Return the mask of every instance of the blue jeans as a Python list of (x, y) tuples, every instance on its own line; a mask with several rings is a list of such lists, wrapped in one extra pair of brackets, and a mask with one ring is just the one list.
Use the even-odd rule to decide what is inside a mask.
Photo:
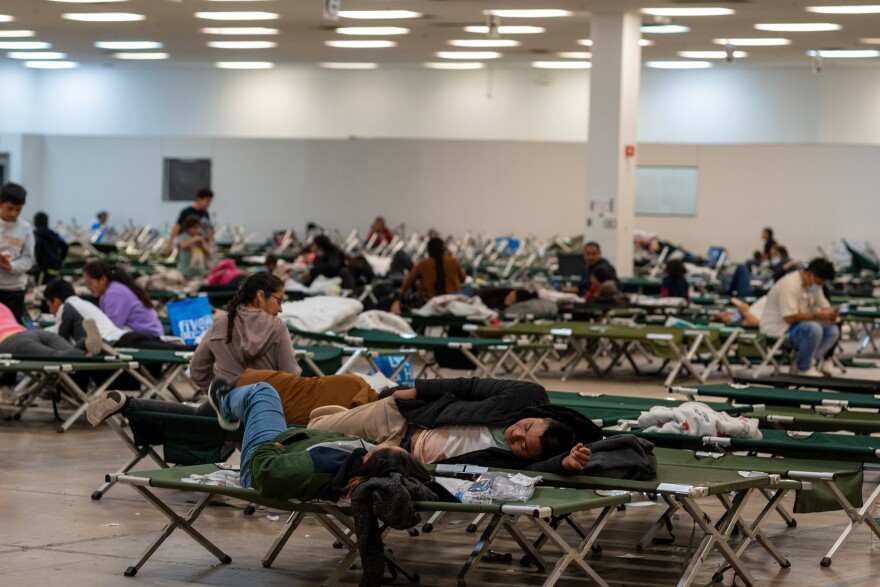
[(287, 426), (279, 396), (272, 386), (265, 382), (236, 388), (227, 394), (221, 402), (221, 412), (230, 421), (241, 421), (244, 425), (244, 436), (242, 446), (240, 481), (243, 487), (252, 487), (250, 467), (250, 459), (257, 446), (270, 441), (286, 430)]
[(806, 371), (813, 367), (814, 360), (823, 358), (833, 347), (839, 338), (839, 327), (835, 324), (825, 322), (805, 321), (790, 326), (788, 332), (792, 346), (797, 352), (796, 366), (799, 371)]

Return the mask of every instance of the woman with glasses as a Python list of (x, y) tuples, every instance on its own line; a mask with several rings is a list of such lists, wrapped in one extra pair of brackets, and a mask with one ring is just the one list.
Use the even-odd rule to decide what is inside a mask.
[(212, 379), (217, 376), (230, 380), (236, 379), (247, 369), (280, 371), (296, 375), (302, 372), (296, 360), (290, 336), (285, 323), (278, 317), (285, 296), (284, 284), (279, 278), (267, 272), (259, 272), (247, 278), (234, 298), (229, 302), (227, 315), (217, 317), (199, 344), (190, 365), (191, 378), (200, 389), (207, 390)]

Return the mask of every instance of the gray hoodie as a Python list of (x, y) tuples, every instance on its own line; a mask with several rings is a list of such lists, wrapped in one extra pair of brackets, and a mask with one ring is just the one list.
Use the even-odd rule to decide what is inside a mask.
[(284, 321), (258, 309), (252, 309), (243, 305), (238, 307), (231, 343), (226, 343), (228, 318), (225, 314), (216, 318), (195, 351), (190, 367), (191, 379), (201, 390), (207, 390), (212, 379), (216, 376), (229, 380), (237, 379), (246, 368), (282, 371), (298, 375), (302, 372), (296, 360), (290, 336)]
[(0, 219), (0, 253), (9, 257), (12, 266), (11, 271), (0, 270), (0, 290), (9, 291), (21, 291), (26, 289), (27, 279), (27, 271), (31, 269), (34, 263), (34, 240), (33, 229), (29, 223), (21, 219), (14, 222), (8, 222)]

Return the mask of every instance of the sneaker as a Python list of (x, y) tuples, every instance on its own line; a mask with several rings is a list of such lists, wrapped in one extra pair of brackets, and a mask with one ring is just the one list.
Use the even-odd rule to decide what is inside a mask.
[(229, 421), (221, 410), (222, 400), (233, 388), (233, 384), (219, 377), (215, 377), (210, 384), (208, 392), (208, 399), (209, 403), (217, 415), (218, 422), (221, 428), (225, 430), (232, 431), (237, 430), (240, 426), (240, 421)]
[(82, 326), (86, 333), (85, 340), (85, 346), (87, 353), (91, 356), (95, 356), (101, 353), (103, 343), (100, 332), (94, 319), (89, 318), (82, 321)]
[(93, 426), (97, 426), (106, 419), (111, 416), (122, 411), (128, 400), (127, 396), (121, 392), (116, 390), (107, 392), (104, 398), (91, 401), (86, 410), (87, 421)]
[(816, 377), (823, 377), (823, 373), (814, 367), (812, 367), (805, 371), (798, 373), (803, 376)]

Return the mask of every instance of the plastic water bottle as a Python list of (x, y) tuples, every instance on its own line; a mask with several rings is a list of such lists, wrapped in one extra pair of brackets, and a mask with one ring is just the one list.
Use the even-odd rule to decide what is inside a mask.
[[(880, 552), (880, 538), (871, 529), (871, 537), (872, 551), (876, 552)], [(880, 525), (880, 498), (878, 498), (873, 507), (871, 515), (873, 516), (876, 523)]]

